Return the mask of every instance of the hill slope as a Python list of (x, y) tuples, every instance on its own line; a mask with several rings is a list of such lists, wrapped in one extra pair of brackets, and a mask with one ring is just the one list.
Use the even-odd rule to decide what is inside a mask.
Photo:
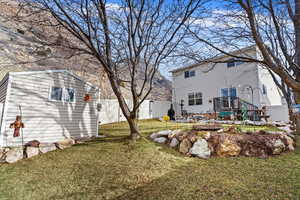
[[(115, 98), (107, 78), (100, 65), (91, 58), (84, 55), (77, 55), (70, 50), (46, 45), (44, 44), (50, 40), (58, 40), (67, 41), (67, 36), (58, 35), (54, 32), (50, 30), (45, 30), (45, 28), (35, 24), (27, 23), (14, 17), (19, 8), (15, 1), (0, 0), (0, 79), (9, 71), (45, 70), (54, 69), (67, 69), (72, 71), (79, 76), (88, 81), (101, 88), (102, 94), (102, 98)], [(148, 99), (157, 100), (170, 100), (171, 96), (171, 82), (159, 73), (158, 73), (154, 80), (153, 89)], [(124, 89), (124, 91), (126, 98), (130, 98), (130, 93)], [(142, 78), (142, 68), (140, 71)]]

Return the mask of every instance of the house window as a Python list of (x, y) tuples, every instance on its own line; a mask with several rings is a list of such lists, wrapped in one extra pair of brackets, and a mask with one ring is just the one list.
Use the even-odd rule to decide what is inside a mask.
[(262, 92), (265, 96), (267, 93), (267, 89), (265, 85), (263, 83), (262, 88)]
[(75, 90), (71, 88), (65, 88), (64, 97), (64, 101), (69, 102), (74, 102), (75, 98), (74, 99), (75, 95)]
[(50, 100), (56, 101), (73, 102), (75, 101), (75, 90), (71, 88), (52, 87), (51, 86), (50, 95)]
[(237, 96), (237, 92), (236, 88), (232, 87), (233, 88), (222, 88), (221, 91), (221, 96), (224, 97), (228, 97), (228, 96), (232, 97), (236, 97)]
[(59, 87), (51, 87), (50, 95), (50, 99), (56, 101), (61, 101), (62, 99), (63, 89)]
[(221, 91), (221, 96), (224, 97), (228, 97), (229, 96), (228, 89), (229, 88), (222, 88)]
[(199, 92), (195, 94), (195, 97), (196, 105), (202, 105), (202, 93)]
[(189, 93), (188, 96), (188, 100), (189, 106), (194, 105), (195, 105), (195, 98), (194, 93)]
[(234, 59), (230, 59), (229, 61), (228, 59), (227, 66), (228, 68), (233, 67), (235, 66), (235, 62)]
[(234, 60), (236, 59), (229, 59), (227, 62), (227, 67), (229, 68), (237, 66), (242, 64), (245, 62), (239, 61)]
[(191, 71), (185, 71), (184, 76), (186, 78), (192, 77), (195, 76), (195, 71), (193, 70)]
[(190, 71), (190, 77), (196, 76), (195, 75), (195, 71), (193, 70), (194, 71)]
[(185, 71), (184, 76), (186, 78), (190, 77), (189, 76), (189, 71)]
[(232, 97), (236, 97), (237, 95), (237, 93), (236, 88), (232, 88), (228, 89), (230, 90), (230, 96)]
[(196, 92), (198, 93), (189, 93), (188, 96), (188, 103), (190, 106), (195, 105), (202, 105), (203, 103), (202, 97), (202, 93), (200, 92)]

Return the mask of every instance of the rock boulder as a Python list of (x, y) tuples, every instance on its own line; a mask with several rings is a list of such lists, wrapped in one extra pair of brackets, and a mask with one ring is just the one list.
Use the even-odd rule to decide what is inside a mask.
[(276, 155), (280, 154), (281, 153), (285, 150), (285, 146), (281, 139), (276, 139), (278, 140), (275, 140), (273, 147), (273, 154)]
[(199, 139), (193, 144), (192, 148), (189, 151), (190, 154), (196, 156), (200, 158), (202, 158), (206, 159), (210, 157), (211, 153), (210, 149), (209, 149), (207, 141), (203, 139)]
[(230, 137), (225, 137), (224, 140), (219, 143), (216, 149), (216, 154), (221, 157), (239, 156), (237, 155), (239, 155), (241, 151), (241, 147), (233, 140), (230, 140)]
[(159, 137), (158, 133), (152, 133), (150, 136), (150, 137), (152, 140), (158, 137)]
[(21, 147), (17, 147), (19, 148), (13, 148), (9, 150), (6, 154), (6, 156), (5, 161), (9, 163), (13, 163), (18, 161), (22, 159), (23, 159), (23, 148)]
[(41, 143), (39, 146), (39, 148), (40, 152), (45, 153), (56, 150), (57, 149), (55, 144), (51, 143)]
[(179, 152), (184, 153), (182, 154), (187, 154), (192, 146), (192, 144), (190, 140), (186, 138), (184, 139), (183, 139), (179, 146)]
[(183, 131), (179, 129), (177, 130), (173, 130), (168, 136), (169, 139), (171, 139), (175, 137), (177, 136), (175, 135), (177, 135), (181, 132)]
[(294, 144), (295, 146), (295, 141), (290, 137), (289, 136), (284, 134), (285, 135), (282, 135), (284, 141), (285, 139), (286, 149), (289, 151), (294, 151), (295, 149)]
[(30, 158), (39, 154), (39, 148), (37, 147), (26, 147), (25, 153), (27, 158)]
[(160, 131), (156, 133), (152, 133), (150, 136), (150, 137), (153, 141), (155, 138), (163, 137), (167, 137), (173, 132), (170, 130), (162, 130), (164, 131)]
[(75, 140), (71, 138), (66, 138), (66, 139), (56, 142), (58, 144), (63, 145), (67, 145), (65, 146), (70, 145), (71, 145), (75, 144)]
[(63, 149), (68, 148), (75, 144), (76, 142), (75, 140), (71, 138), (67, 138), (67, 139), (60, 141), (56, 142), (55, 145), (57, 148), (62, 150)]
[(25, 145), (25, 146), (30, 147), (39, 147), (40, 143), (38, 140), (34, 140), (27, 142)]
[(160, 131), (157, 133), (158, 137), (169, 137), (167, 136), (173, 132), (170, 130), (162, 130), (164, 131)]
[(172, 138), (170, 144), (168, 145), (172, 148), (176, 148), (178, 146), (179, 142), (177, 139), (178, 138), (173, 137), (175, 138)]
[(162, 143), (166, 143), (167, 139), (168, 138), (162, 137), (157, 137), (156, 139), (155, 137), (153, 141), (159, 143), (164, 144)]

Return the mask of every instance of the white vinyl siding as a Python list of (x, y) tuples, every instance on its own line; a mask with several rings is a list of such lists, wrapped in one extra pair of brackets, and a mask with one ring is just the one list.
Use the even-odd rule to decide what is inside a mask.
[[(25, 74), (16, 74), (10, 75), (11, 81), (11, 86), (7, 101), (8, 111), (6, 114), (4, 131), (6, 136), (4, 139), (4, 145), (9, 146), (16, 146), (21, 144), (21, 137), (15, 138), (13, 136), (13, 129), (9, 129), (9, 124), (15, 120), (16, 115), (20, 115), (19, 105), (21, 105), (22, 113), (22, 120), (25, 126), (23, 130), (25, 143), (32, 140), (38, 140), (41, 142), (55, 142), (70, 137), (80, 137), (93, 136), (97, 135), (97, 113), (98, 89), (94, 88), (82, 81), (67, 73), (61, 72), (57, 72), (53, 73), (39, 73), (27, 75)], [(50, 87), (54, 85), (63, 88), (72, 88), (77, 93), (74, 96), (74, 103), (70, 103), (63, 101), (51, 101), (49, 98)], [(89, 93), (91, 97), (91, 101), (84, 101), (84, 96)]]

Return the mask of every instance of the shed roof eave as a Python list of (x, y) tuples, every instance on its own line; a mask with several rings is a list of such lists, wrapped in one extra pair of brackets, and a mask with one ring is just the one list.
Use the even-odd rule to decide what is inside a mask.
[(84, 80), (83, 79), (72, 72), (68, 70), (45, 70), (41, 71), (33, 71), (17, 72), (8, 72), (8, 76), (11, 75), (24, 75), (28, 74), (28, 75), (32, 74), (47, 73), (67, 73), (77, 79), (96, 89), (100, 91), (99, 87), (97, 87), (90, 83)]

